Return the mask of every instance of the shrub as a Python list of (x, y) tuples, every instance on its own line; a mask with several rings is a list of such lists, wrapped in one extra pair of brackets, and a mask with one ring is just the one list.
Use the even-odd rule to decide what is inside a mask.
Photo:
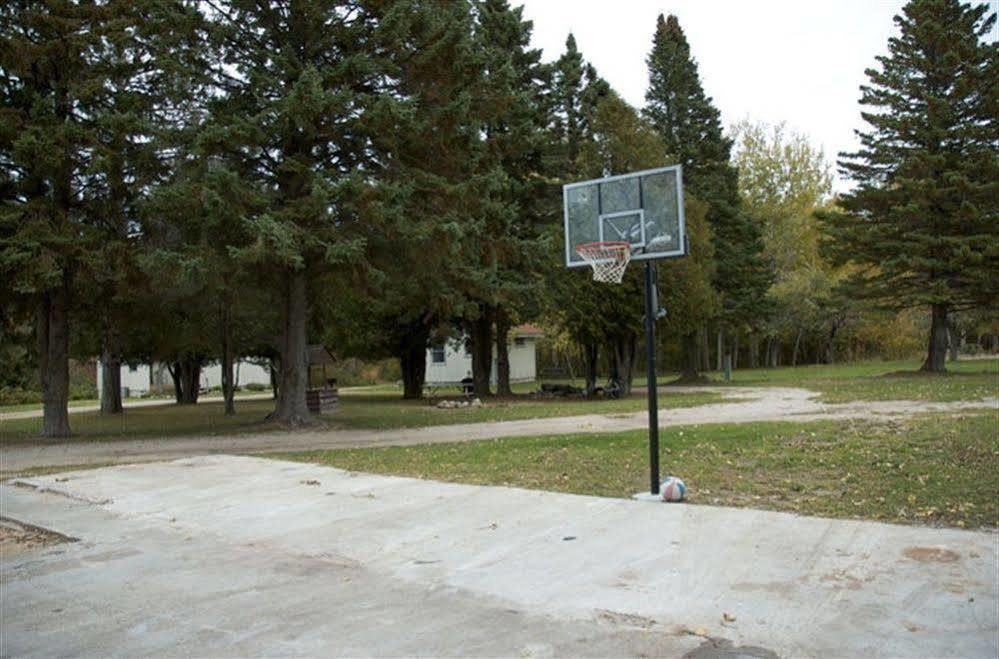
[(39, 404), (43, 401), (41, 392), (23, 389), (16, 387), (0, 387), (0, 405), (12, 405)]

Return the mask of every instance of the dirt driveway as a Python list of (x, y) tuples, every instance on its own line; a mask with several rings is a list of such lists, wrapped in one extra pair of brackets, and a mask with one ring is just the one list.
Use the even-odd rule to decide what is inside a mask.
[[(647, 428), (647, 413), (638, 412), (603, 415), (597, 414), (579, 416), (380, 430), (336, 430), (256, 433), (222, 436), (87, 442), (38, 443), (0, 447), (0, 472), (7, 475), (28, 469), (50, 466), (140, 462), (210, 454), (241, 454), (453, 442), (520, 436), (615, 432)], [(773, 387), (697, 387), (689, 390), (698, 392), (715, 391), (726, 397), (724, 402), (688, 408), (660, 410), (660, 425), (691, 425), (769, 421), (808, 421), (828, 419), (871, 418), (906, 416), (920, 413), (999, 408), (999, 398), (947, 403), (933, 403), (921, 401), (870, 401), (839, 404), (827, 404), (817, 401), (818, 393), (799, 388)]]

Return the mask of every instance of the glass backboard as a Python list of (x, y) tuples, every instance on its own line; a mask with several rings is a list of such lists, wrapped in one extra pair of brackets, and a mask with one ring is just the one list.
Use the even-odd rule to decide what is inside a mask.
[(679, 165), (563, 185), (566, 266), (581, 267), (589, 265), (576, 251), (576, 246), (593, 242), (621, 241), (630, 243), (632, 247), (631, 260), (645, 260), (683, 256), (685, 252), (685, 240), (682, 177), (682, 170)]

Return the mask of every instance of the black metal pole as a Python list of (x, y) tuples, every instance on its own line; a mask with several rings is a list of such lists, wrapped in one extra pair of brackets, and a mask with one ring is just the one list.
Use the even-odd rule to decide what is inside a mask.
[(645, 321), (647, 356), (647, 375), (649, 432), (650, 494), (657, 495), (660, 491), (659, 451), (657, 386), (655, 356), (656, 349), (655, 340), (655, 318), (656, 312), (653, 301), (653, 293), (655, 284), (652, 261), (645, 261)]

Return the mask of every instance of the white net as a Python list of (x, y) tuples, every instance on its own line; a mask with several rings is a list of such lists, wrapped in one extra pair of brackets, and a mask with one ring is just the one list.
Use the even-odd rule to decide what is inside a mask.
[(608, 283), (621, 283), (631, 256), (631, 245), (626, 242), (596, 242), (583, 244), (576, 246), (576, 252), (593, 268), (593, 280)]

